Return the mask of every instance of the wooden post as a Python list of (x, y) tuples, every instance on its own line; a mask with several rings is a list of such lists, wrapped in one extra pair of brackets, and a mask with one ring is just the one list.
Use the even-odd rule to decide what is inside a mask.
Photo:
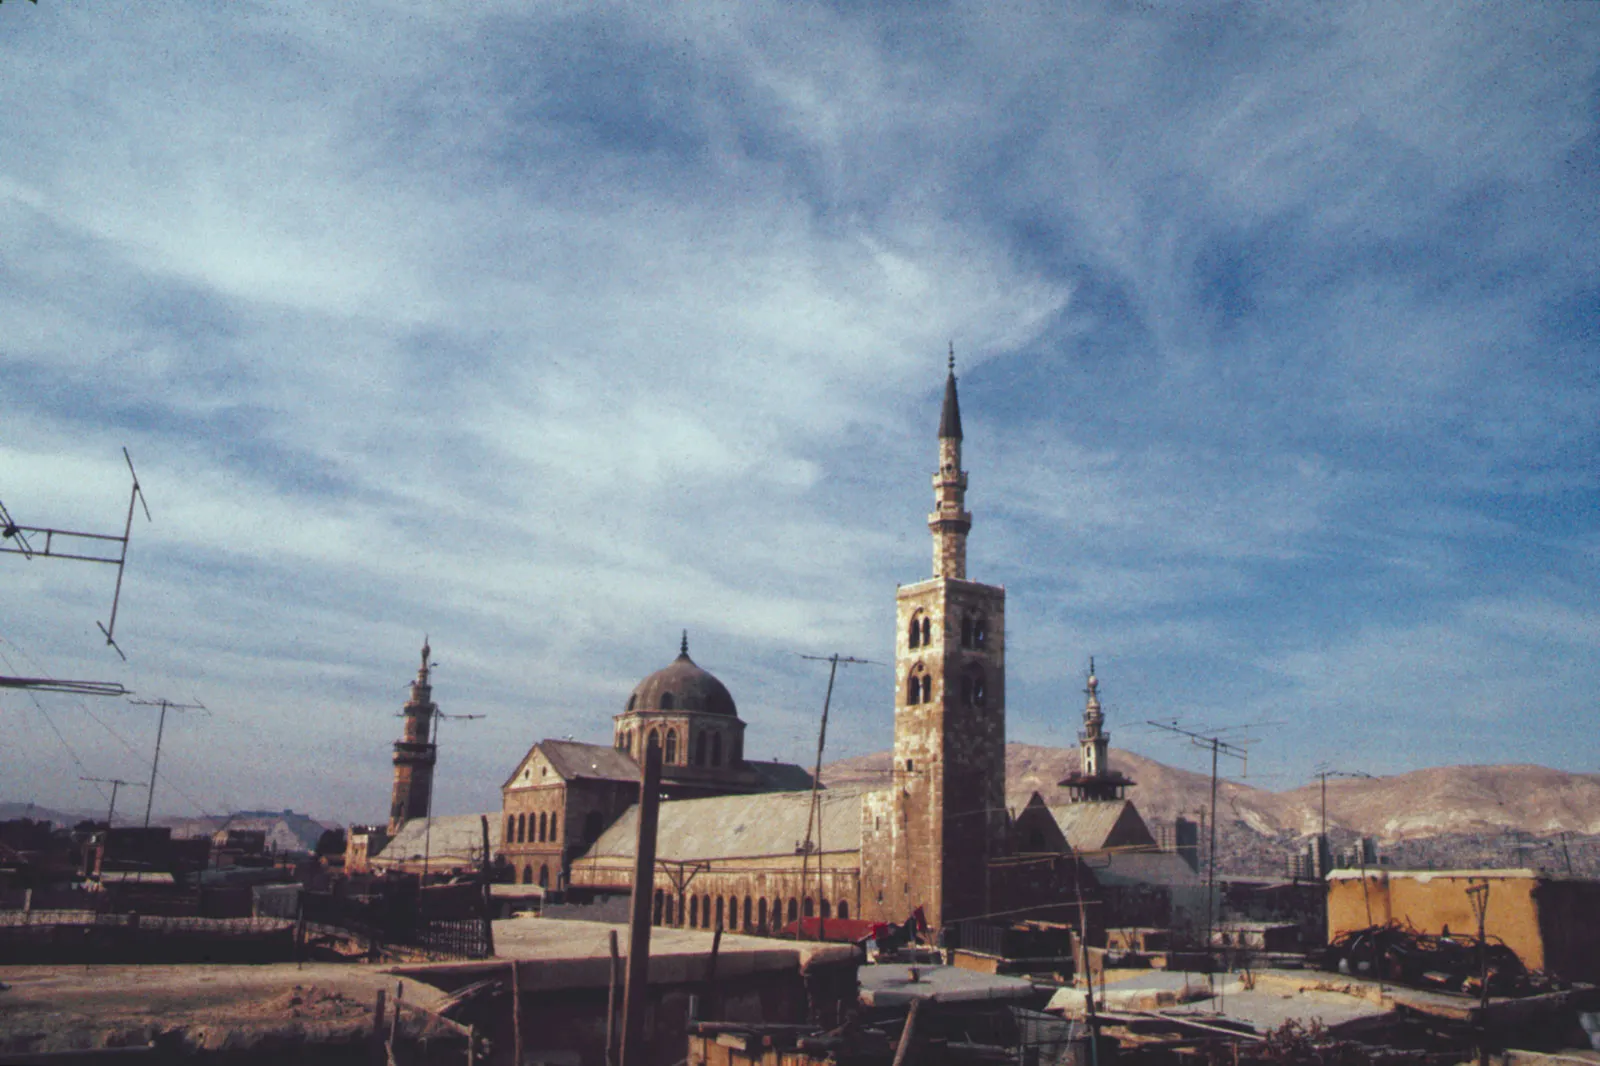
[(716, 994), (716, 974), (720, 945), (723, 933), (723, 925), (719, 922), (716, 926), (706, 974), (706, 996), (708, 1020), (714, 1020), (720, 1010)]
[(616, 1044), (617, 1032), (616, 1019), (621, 979), (621, 962), (619, 954), (618, 937), (615, 929), (611, 929), (608, 934), (610, 957), (606, 1027), (605, 1060), (607, 1066), (617, 1066), (616, 1057), (617, 1049)]
[(386, 1056), (389, 1062), (394, 1062), (395, 1048), (399, 1033), (400, 1009), (403, 997), (403, 983), (397, 983), (393, 1009), (390, 1018), (390, 1029), (386, 1046)]
[(489, 831), (487, 814), (480, 817), (483, 858), (480, 869), (485, 940), (487, 945), (487, 957), (492, 958), (495, 954), (493, 930), (494, 909), (490, 881)]
[(920, 997), (912, 1001), (893, 1060), (893, 1066), (903, 1066), (908, 1061), (909, 1051), (915, 1032), (915, 1026), (919, 1011), (924, 1002)]
[(513, 1061), (517, 1066), (521, 1066), (523, 1059), (523, 1043), (521, 1025), (520, 994), (520, 981), (517, 962), (513, 960), (510, 964), (511, 970), (511, 1003), (513, 1038)]
[(374, 1020), (372, 1033), (373, 1057), (383, 1061), (386, 1057), (383, 1052), (384, 1044), (384, 1027), (386, 1008), (386, 989), (379, 989), (376, 994), (376, 999), (374, 1009)]
[(466, 1058), (467, 1066), (476, 1066), (476, 1043), (475, 1030), (473, 1026), (468, 1026), (466, 1035), (467, 1041), (467, 1049)]
[(659, 744), (652, 742), (647, 744), (640, 794), (635, 866), (632, 889), (630, 924), (630, 947), (624, 996), (624, 1019), (619, 1066), (644, 1066), (646, 1059), (644, 1024), (648, 990), (648, 972), (654, 875), (662, 756)]

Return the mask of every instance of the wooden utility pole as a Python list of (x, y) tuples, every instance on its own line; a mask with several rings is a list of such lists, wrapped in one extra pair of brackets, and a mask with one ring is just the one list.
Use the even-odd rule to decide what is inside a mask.
[(620, 1066), (644, 1066), (646, 1059), (644, 1023), (648, 994), (648, 975), (655, 859), (660, 798), (662, 752), (653, 737), (647, 744), (640, 791), (636, 852), (630, 913), (630, 948), (627, 959)]

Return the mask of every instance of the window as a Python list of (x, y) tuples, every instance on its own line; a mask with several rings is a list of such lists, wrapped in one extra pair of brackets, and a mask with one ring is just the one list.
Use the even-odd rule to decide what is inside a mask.
[(971, 616), (964, 616), (962, 620), (960, 642), (962, 647), (972, 647), (973, 629), (973, 622)]
[(506, 825), (504, 833), (504, 840), (508, 843), (515, 843), (515, 820), (513, 816), (508, 815), (506, 821)]
[(920, 647), (922, 642), (921, 635), (921, 625), (920, 612), (914, 614), (910, 621), (908, 632), (908, 646), (913, 649)]
[(548, 826), (546, 813), (541, 812), (539, 816), (538, 825), (538, 838), (539, 842), (545, 842), (547, 839), (547, 832)]
[(931, 619), (927, 616), (923, 616), (921, 620), (921, 643), (925, 646), (931, 644)]
[(666, 896), (664, 903), (665, 916), (664, 919), (664, 924), (671, 927), (674, 923), (674, 899), (670, 896)]
[(906, 703), (909, 705), (914, 705), (920, 702), (920, 682), (917, 676), (914, 675), (907, 678)]
[(923, 673), (920, 678), (920, 702), (925, 703), (932, 701), (932, 681), (931, 674)]
[(973, 646), (980, 648), (985, 647), (986, 643), (987, 630), (986, 621), (982, 616), (978, 616), (973, 623)]
[(758, 902), (757, 914), (758, 928), (765, 931), (767, 923), (768, 904), (766, 898), (761, 898)]
[(722, 737), (720, 733), (712, 733), (711, 744), (711, 766), (720, 766), (722, 763)]
[[(743, 903), (742, 927), (746, 929), (750, 928), (752, 917), (752, 902), (750, 897), (746, 896)], [(762, 907), (762, 921), (764, 922), (765, 905), (763, 900)]]
[(524, 866), (522, 881), (523, 884), (533, 884), (533, 874), (531, 864)]
[(699, 918), (699, 897), (691, 896), (690, 900), (688, 922), (690, 929), (698, 928)]
[(538, 885), (542, 888), (549, 888), (549, 870), (547, 864), (542, 864), (540, 868)]
[(849, 906), (847, 901), (842, 900), (838, 903), (837, 914), (840, 919), (849, 919)]
[(672, 692), (663, 692), (659, 699), (659, 709), (664, 710), (670, 710), (674, 708), (674, 700)]
[(669, 729), (666, 735), (664, 754), (664, 762), (668, 764), (674, 764), (677, 760), (677, 738), (676, 731)]
[(832, 917), (830, 901), (824, 898), (820, 900), (820, 917), (826, 919)]
[(802, 912), (804, 917), (808, 918), (813, 917), (814, 911), (814, 902), (811, 897), (804, 898)]
[(704, 731), (700, 731), (696, 737), (694, 763), (702, 766), (706, 764), (708, 759), (708, 734)]
[(659, 926), (662, 922), (663, 908), (663, 894), (660, 889), (656, 889), (653, 895), (652, 924)]
[(986, 681), (983, 669), (975, 665), (968, 668), (962, 679), (962, 689), (963, 701), (966, 706), (979, 707), (984, 706), (986, 695)]
[(792, 923), (798, 920), (798, 900), (792, 897), (788, 902), (788, 921)]
[(715, 924), (712, 928), (721, 928), (724, 924), (724, 899), (719, 896), (715, 902)]

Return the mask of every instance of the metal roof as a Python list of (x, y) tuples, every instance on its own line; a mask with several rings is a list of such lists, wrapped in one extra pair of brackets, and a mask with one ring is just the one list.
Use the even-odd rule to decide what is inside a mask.
[[(805, 839), (811, 792), (797, 791), (668, 801), (661, 804), (658, 826), (657, 853), (659, 859), (679, 861), (795, 855)], [(820, 843), (823, 852), (858, 851), (861, 846), (861, 798), (866, 788), (840, 788), (820, 790), (822, 821)], [(636, 846), (638, 808), (634, 805), (603, 833), (584, 858), (632, 858)]]
[(545, 739), (536, 745), (544, 754), (555, 771), (567, 781), (581, 778), (622, 781), (638, 783), (641, 778), (639, 766), (632, 756), (611, 746)]
[(1121, 846), (1154, 845), (1155, 841), (1130, 800), (1089, 801), (1049, 806), (1049, 811), (1074, 851), (1096, 851)]
[[(430, 820), (426, 818), (415, 818), (407, 821), (374, 859), (391, 862), (406, 861), (415, 857), (419, 859), (426, 853), (436, 862), (454, 858), (475, 861), (482, 855), (481, 815), (475, 814), (434, 817)], [(500, 847), (503, 827), (500, 811), (487, 813), (490, 851)]]

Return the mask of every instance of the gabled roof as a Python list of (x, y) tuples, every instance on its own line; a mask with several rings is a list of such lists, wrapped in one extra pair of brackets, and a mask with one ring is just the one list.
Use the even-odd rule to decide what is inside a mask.
[[(670, 801), (660, 804), (656, 853), (660, 860), (681, 861), (792, 855), (805, 839), (811, 792), (797, 791)], [(819, 790), (822, 814), (820, 841), (823, 852), (859, 851), (861, 846), (861, 798), (867, 788), (844, 788)], [(638, 807), (632, 806), (602, 835), (580, 862), (603, 858), (633, 858), (636, 843)]]
[[(477, 862), (482, 852), (482, 814), (448, 815), (429, 818), (413, 818), (405, 822), (378, 855), (368, 857), (390, 862), (403, 861), (428, 854), (434, 862), (442, 863), (452, 859)], [(503, 829), (500, 811), (487, 813), (490, 853), (501, 846)]]
[(511, 774), (501, 787), (505, 789), (511, 787), (532, 758), (539, 755), (563, 781), (582, 779), (617, 781), (636, 783), (640, 780), (640, 769), (632, 756), (609, 746), (546, 738), (534, 744), (516, 765)]
[(1052, 806), (1048, 809), (1074, 851), (1100, 851), (1113, 848), (1154, 847), (1156, 842), (1132, 801), (1125, 800), (1091, 801)]

